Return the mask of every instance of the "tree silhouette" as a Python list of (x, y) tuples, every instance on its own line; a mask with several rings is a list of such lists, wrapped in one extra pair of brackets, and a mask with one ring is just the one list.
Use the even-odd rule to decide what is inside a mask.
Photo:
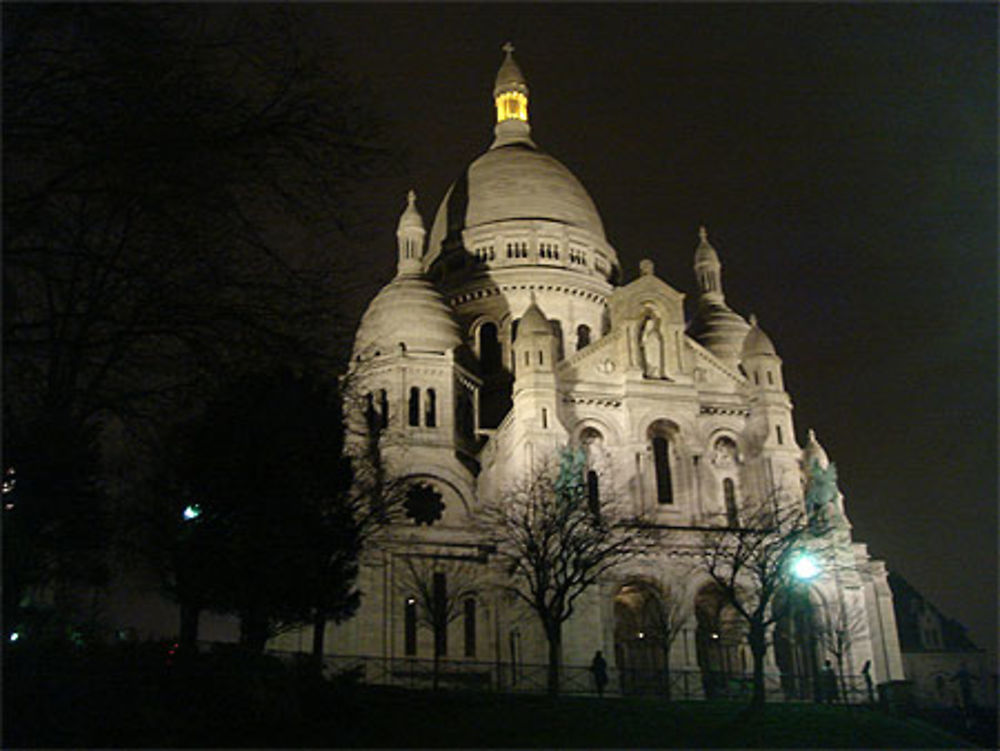
[(479, 517), (484, 535), (496, 546), (497, 562), (502, 571), (501, 586), (529, 607), (539, 620), (548, 643), (548, 664), (547, 684), (550, 694), (558, 694), (563, 625), (573, 614), (576, 600), (604, 575), (624, 562), (642, 554), (646, 548), (649, 532), (640, 519), (627, 515), (607, 493), (596, 501), (588, 498), (582, 452), (567, 449), (560, 456), (559, 470), (547, 464), (525, 477), (499, 496), (484, 503)]
[(764, 665), (768, 646), (768, 629), (785, 615), (792, 598), (779, 596), (800, 585), (793, 570), (794, 556), (808, 549), (816, 549), (817, 541), (811, 536), (804, 508), (796, 502), (784, 503), (747, 501), (741, 508), (740, 525), (705, 529), (700, 534), (699, 566), (716, 584), (724, 602), (729, 604), (747, 625), (747, 638), (753, 660), (753, 675), (751, 709), (758, 712), (765, 703)]
[[(25, 4), (4, 6), (3, 337), (5, 457), (17, 456), (16, 469), (25, 488), (59, 484), (59, 493), (32, 506), (48, 518), (18, 530), (17, 546), (64, 558), (73, 545), (36, 529), (64, 529), (86, 523), (89, 549), (111, 550), (109, 515), (121, 526), (133, 509), (102, 508), (85, 488), (71, 504), (56, 499), (72, 485), (69, 478), (33, 477), (34, 467), (53, 466), (30, 438), (41, 424), (79, 441), (72, 455), (90, 452), (86, 472), (120, 501), (148, 499), (155, 487), (154, 458), (163, 451), (169, 425), (194, 415), (232, 374), (254, 371), (273, 361), (303, 366), (333, 362), (344, 351), (353, 312), (340, 307), (352, 277), (336, 251), (357, 217), (351, 197), (360, 183), (395, 162), (383, 127), (361, 88), (309, 30), (308, 19), (295, 9), (274, 6)], [(324, 256), (301, 252), (297, 238), (324, 238)], [(131, 465), (115, 478), (109, 456)], [(62, 573), (86, 569), (60, 565)], [(91, 509), (89, 521), (76, 510)]]
[[(258, 652), (270, 637), (286, 628), (315, 622), (317, 614), (338, 622), (354, 612), (360, 597), (354, 588), (361, 542), (348, 496), (352, 478), (349, 463), (342, 457), (343, 423), (337, 395), (317, 380), (283, 371), (273, 375), (239, 379), (212, 401), (206, 411), (178, 432), (179, 451), (174, 475), (185, 492), (176, 496), (173, 506), (178, 529), (174, 547), (173, 590), (182, 604), (238, 614), (241, 622), (241, 643)], [(182, 509), (197, 503), (197, 514), (182, 515)]]
[(397, 589), (402, 596), (413, 599), (417, 621), (431, 630), (434, 636), (433, 688), (437, 689), (439, 684), (440, 662), (446, 651), (447, 632), (449, 625), (463, 615), (466, 601), (479, 595), (484, 585), (482, 568), (486, 559), (470, 558), (460, 558), (453, 556), (409, 555), (401, 558), (403, 571), (397, 583)]

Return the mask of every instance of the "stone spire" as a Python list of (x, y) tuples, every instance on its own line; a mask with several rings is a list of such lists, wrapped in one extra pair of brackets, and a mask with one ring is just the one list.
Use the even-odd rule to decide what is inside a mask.
[(721, 280), (721, 264), (715, 248), (710, 244), (706, 227), (702, 225), (699, 229), (699, 244), (696, 249), (694, 259), (694, 269), (700, 292), (704, 298), (713, 302), (724, 303), (724, 296)]
[(396, 232), (398, 247), (398, 258), (397, 275), (421, 273), (424, 239), (426, 233), (422, 218), (416, 207), (416, 192), (411, 189), (407, 196), (407, 205), (400, 217)]
[(497, 116), (497, 122), (494, 130), (495, 139), (492, 148), (517, 142), (530, 142), (530, 127), (528, 119), (528, 87), (522, 71), (513, 57), (514, 46), (508, 41), (502, 48), (506, 55), (497, 73), (493, 93)]
[(709, 243), (707, 230), (703, 225), (699, 230), (699, 242), (694, 255), (694, 269), (700, 292), (697, 311), (688, 326), (687, 333), (730, 367), (736, 367), (740, 359), (743, 343), (750, 328), (746, 321), (726, 305), (721, 282), (721, 265), (716, 249)]

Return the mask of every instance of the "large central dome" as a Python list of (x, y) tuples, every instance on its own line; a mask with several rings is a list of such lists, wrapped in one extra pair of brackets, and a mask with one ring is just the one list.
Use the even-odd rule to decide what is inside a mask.
[(557, 222), (588, 231), (601, 240), (605, 239), (602, 221), (590, 196), (579, 181), (564, 165), (529, 142), (520, 141), (492, 148), (471, 163), (461, 178), (449, 189), (436, 214), (429, 238), (429, 263), (440, 251), (442, 241), (450, 234), (496, 222), (539, 219)]
[(495, 138), (489, 150), (474, 160), (448, 190), (435, 215), (423, 264), (426, 271), (443, 264), (446, 275), (455, 269), (466, 268), (469, 257), (494, 269), (504, 266), (560, 265), (575, 272), (611, 278), (617, 274), (618, 258), (606, 239), (602, 220), (588, 192), (568, 168), (538, 147), (532, 139), (528, 116), (528, 86), (507, 44), (507, 55), (498, 73), (493, 93), (497, 111)]

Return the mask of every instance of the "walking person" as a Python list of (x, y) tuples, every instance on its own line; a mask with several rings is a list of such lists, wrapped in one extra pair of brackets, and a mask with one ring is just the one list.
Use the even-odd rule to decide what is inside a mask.
[(825, 703), (835, 703), (838, 699), (838, 694), (837, 677), (830, 660), (826, 660), (821, 672), (821, 700)]
[(862, 668), (861, 672), (864, 679), (867, 692), (869, 706), (875, 704), (875, 699), (873, 687), (873, 681), (870, 674), (871, 664), (871, 660), (866, 660)]
[(604, 689), (608, 681), (607, 666), (606, 660), (604, 659), (600, 650), (596, 650), (595, 654), (589, 669), (593, 676), (599, 697), (603, 697)]

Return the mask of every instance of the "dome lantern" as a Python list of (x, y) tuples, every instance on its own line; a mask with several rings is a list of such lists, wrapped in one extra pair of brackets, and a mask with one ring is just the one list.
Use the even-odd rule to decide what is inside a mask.
[(702, 226), (699, 230), (700, 242), (694, 254), (694, 269), (700, 292), (697, 311), (688, 326), (687, 333), (730, 367), (735, 367), (740, 361), (743, 343), (750, 328), (746, 321), (726, 304), (721, 282), (721, 264), (716, 250), (709, 242), (706, 228)]
[(407, 199), (408, 203), (401, 216), (397, 227), (398, 259), (397, 274), (419, 274), (422, 270), (422, 263), (424, 240), (426, 232), (422, 218), (416, 207), (416, 192), (411, 189), (408, 193)]
[(514, 46), (508, 41), (502, 48), (506, 55), (497, 73), (493, 93), (497, 119), (494, 131), (495, 135), (494, 147), (516, 142), (530, 142), (530, 126), (528, 122), (528, 87), (523, 74), (513, 57)]

